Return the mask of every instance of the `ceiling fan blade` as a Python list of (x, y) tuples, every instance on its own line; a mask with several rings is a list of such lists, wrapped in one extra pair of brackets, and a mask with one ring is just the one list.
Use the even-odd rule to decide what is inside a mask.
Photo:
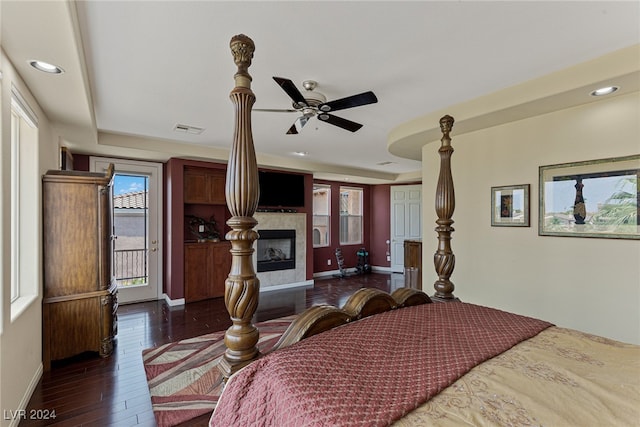
[(366, 105), (374, 103), (378, 101), (374, 93), (370, 91), (336, 100), (335, 100), (321, 104), (317, 107), (321, 111), (334, 111)]
[(331, 124), (342, 128), (349, 131), (354, 132), (360, 129), (364, 125), (343, 118), (326, 113), (318, 113), (318, 119)]
[(277, 77), (272, 77), (288, 95), (293, 101), (299, 104), (303, 104), (307, 107), (307, 102), (301, 93), (296, 87), (294, 83), (290, 80), (285, 78)]
[(298, 134), (306, 124), (308, 122), (309, 118), (310, 117), (304, 115), (299, 117), (289, 129), (286, 134)]
[(254, 111), (265, 112), (283, 112), (287, 113), (292, 112), (298, 112), (298, 110), (290, 109), (266, 109), (255, 108), (251, 109)]

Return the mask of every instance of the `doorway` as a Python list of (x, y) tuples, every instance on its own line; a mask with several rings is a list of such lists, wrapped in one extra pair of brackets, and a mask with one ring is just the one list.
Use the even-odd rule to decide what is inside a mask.
[(391, 186), (391, 211), (390, 215), (391, 221), (391, 272), (404, 273), (404, 241), (411, 239), (422, 239), (421, 221), (422, 217), (421, 208), (422, 204), (421, 199), (422, 189), (422, 185), (405, 185), (403, 186)]
[(105, 170), (110, 163), (114, 164), (115, 171), (111, 194), (112, 200), (112, 209), (111, 272), (118, 286), (118, 303), (129, 303), (160, 299), (162, 295), (162, 247), (160, 239), (162, 235), (162, 164), (158, 163), (96, 157), (90, 157), (90, 170), (99, 172)]

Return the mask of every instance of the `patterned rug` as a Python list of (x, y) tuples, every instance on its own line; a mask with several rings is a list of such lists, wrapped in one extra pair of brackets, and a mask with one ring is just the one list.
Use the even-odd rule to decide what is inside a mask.
[[(163, 427), (173, 426), (213, 411), (221, 392), (222, 377), (217, 366), (225, 350), (223, 339), (225, 331), (221, 331), (164, 345), (154, 348), (143, 350), (142, 355), (154, 413), (158, 426)], [(256, 324), (260, 332), (260, 338), (257, 346), (262, 353), (270, 350), (296, 316), (288, 316), (282, 318), (261, 322)]]

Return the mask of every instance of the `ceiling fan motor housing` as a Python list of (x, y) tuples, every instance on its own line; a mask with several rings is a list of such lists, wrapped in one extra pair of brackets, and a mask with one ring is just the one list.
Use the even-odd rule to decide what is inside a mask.
[[(326, 102), (326, 97), (322, 94), (318, 92), (312, 90), (308, 90), (303, 93), (303, 95), (306, 101), (308, 107), (315, 107)], [(292, 102), (292, 106), (297, 109), (303, 108), (306, 106), (300, 104), (296, 102)]]

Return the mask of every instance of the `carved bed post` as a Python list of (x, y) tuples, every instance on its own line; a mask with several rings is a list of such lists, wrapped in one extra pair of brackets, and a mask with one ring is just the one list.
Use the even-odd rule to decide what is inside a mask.
[(226, 202), (232, 216), (226, 223), (233, 229), (227, 233), (226, 237), (231, 243), (232, 264), (230, 273), (225, 282), (225, 303), (233, 324), (226, 332), (224, 341), (227, 348), (219, 367), (225, 379), (258, 356), (257, 344), (259, 336), (258, 330), (252, 323), (252, 318), (257, 308), (259, 296), (259, 281), (254, 270), (252, 261), (253, 243), (259, 236), (253, 228), (257, 225), (257, 221), (253, 216), (258, 205), (259, 193), (258, 171), (251, 129), (251, 109), (255, 101), (255, 97), (250, 87), (252, 79), (248, 72), (255, 47), (253, 41), (245, 35), (238, 35), (231, 38), (230, 47), (238, 70), (234, 77), (236, 87), (232, 90), (230, 97), (236, 109), (234, 135), (226, 174)]
[(442, 133), (441, 146), (438, 151), (441, 159), (439, 176), (436, 190), (435, 207), (438, 218), (436, 222), (438, 227), (434, 228), (438, 234), (438, 248), (434, 256), (434, 263), (438, 279), (434, 284), (435, 291), (434, 298), (439, 300), (452, 301), (456, 299), (453, 294), (454, 285), (449, 279), (455, 267), (455, 257), (451, 249), (451, 235), (454, 230), (452, 217), (455, 207), (455, 196), (451, 168), (451, 156), (454, 150), (449, 135), (454, 123), (453, 117), (447, 115), (439, 119)]

